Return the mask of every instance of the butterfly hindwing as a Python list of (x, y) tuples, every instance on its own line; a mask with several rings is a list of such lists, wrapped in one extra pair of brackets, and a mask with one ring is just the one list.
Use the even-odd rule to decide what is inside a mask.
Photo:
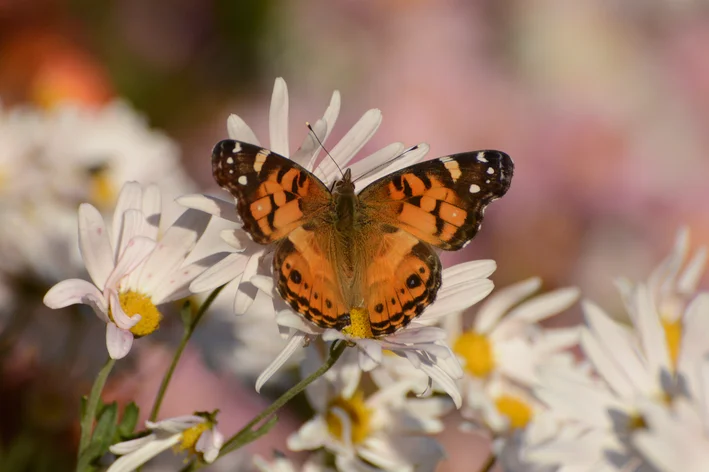
[(513, 171), (513, 163), (508, 155), (499, 151), (473, 151), (444, 157), (413, 165), (386, 176), (367, 186), (359, 195), (360, 199), (379, 219), (403, 229), (421, 240), (446, 250), (458, 250), (476, 235), (482, 220), (485, 207), (492, 201), (503, 196), (509, 188)]
[(408, 232), (388, 226), (384, 226), (377, 233), (379, 237), (373, 235), (370, 239), (373, 250), (368, 256), (369, 263), (366, 268), (364, 296), (365, 304), (369, 314), (372, 332), (375, 336), (379, 336), (392, 333), (406, 325), (423, 311), (426, 306), (433, 302), (441, 283), (441, 262), (430, 245), (420, 241)]
[(296, 228), (308, 221), (330, 201), (331, 197), (329, 191), (316, 177), (296, 163), (280, 155), (263, 148), (248, 143), (232, 140), (223, 140), (214, 147), (212, 158), (213, 175), (218, 184), (230, 192), (237, 199), (237, 210), (244, 224), (244, 230), (248, 232), (254, 241), (261, 244), (267, 244), (283, 238)]
[(331, 243), (331, 233), (326, 231), (317, 232), (305, 225), (294, 229), (277, 247), (274, 258), (274, 272), (277, 278), (276, 286), (279, 293), (292, 308), (320, 327), (341, 329), (349, 323), (349, 309), (343, 298), (341, 283), (333, 267), (332, 261), (327, 257), (329, 247)]

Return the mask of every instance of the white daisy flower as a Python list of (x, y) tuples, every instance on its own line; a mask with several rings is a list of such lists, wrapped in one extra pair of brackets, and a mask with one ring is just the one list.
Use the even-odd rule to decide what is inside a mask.
[[(701, 391), (700, 363), (707, 352), (706, 339), (709, 334), (709, 303), (705, 294), (694, 297), (688, 305), (672, 303), (671, 307), (682, 308), (671, 329), (681, 328), (679, 333), (669, 335), (657, 302), (665, 300), (663, 293), (678, 293), (671, 289), (667, 292), (658, 291), (658, 286), (673, 287), (672, 282), (665, 285), (625, 284), (622, 291), (631, 325), (627, 326), (619, 323), (597, 306), (589, 302), (583, 304), (586, 322), (581, 334), (581, 347), (595, 375), (583, 369), (541, 368), (541, 381), (535, 390), (536, 395), (549, 406), (549, 415), (563, 423), (558, 436), (528, 448), (527, 457), (539, 463), (562, 465), (590, 470), (656, 470), (653, 466), (635, 450), (630, 441), (634, 434), (645, 428), (647, 422), (643, 412), (669, 408), (668, 404), (679, 398)], [(667, 273), (667, 259), (654, 274)], [(661, 280), (674, 280), (678, 269), (673, 269), (673, 276)], [(676, 249), (668, 260), (677, 261)], [(652, 276), (651, 283), (659, 278)]]
[[(385, 350), (405, 359), (416, 369), (420, 370), (441, 389), (451, 396), (457, 407), (461, 406), (462, 400), (457, 381), (463, 374), (460, 365), (446, 342), (446, 332), (440, 328), (428, 325), (437, 323), (442, 317), (468, 308), (486, 297), (492, 290), (493, 284), (488, 278), (496, 268), (494, 261), (484, 260), (459, 264), (443, 271), (442, 282), (436, 301), (417, 318), (402, 329), (390, 335), (373, 338), (366, 310), (351, 310), (351, 325), (342, 331), (319, 328), (288, 307), (275, 291), (273, 277), (256, 276), (251, 279), (254, 284), (273, 297), (277, 308), (277, 322), (282, 326), (290, 329), (290, 340), (281, 353), (259, 378), (256, 385), (257, 391), (288, 358), (308, 340), (321, 335), (324, 341), (344, 340), (358, 347), (358, 360), (360, 368), (367, 372), (382, 364)], [(415, 388), (411, 379), (406, 379), (411, 388)]]
[(193, 415), (177, 417), (157, 422), (146, 421), (146, 427), (151, 430), (150, 434), (139, 438), (115, 444), (109, 448), (112, 453), (121, 456), (108, 468), (107, 472), (131, 472), (164, 451), (172, 447), (178, 452), (185, 451), (191, 454), (200, 456), (205, 463), (211, 463), (217, 458), (224, 441), (224, 437), (216, 427), (216, 411), (212, 413), (197, 413)]
[[(648, 462), (661, 472), (701, 472), (709, 470), (709, 402), (709, 356), (705, 356), (700, 363), (698, 374), (701, 390), (692, 393), (692, 399), (679, 398), (670, 405), (665, 405), (649, 402), (640, 406), (641, 413), (646, 427), (635, 431), (632, 440), (633, 444)], [(704, 297), (703, 316), (709, 316), (709, 297)]]
[(185, 260), (207, 226), (210, 216), (195, 210), (185, 211), (173, 225), (160, 234), (161, 204), (160, 193), (155, 186), (142, 187), (134, 182), (125, 184), (119, 196), (110, 232), (98, 210), (90, 204), (82, 204), (79, 208), (79, 244), (84, 262), (94, 284), (80, 279), (69, 279), (58, 283), (47, 292), (43, 302), (50, 308), (61, 308), (74, 304), (88, 304), (107, 325), (106, 337), (109, 356), (118, 360), (128, 354), (135, 337), (145, 336), (158, 328), (161, 316), (157, 306), (190, 295), (189, 285), (205, 268), (205, 262), (185, 264)]
[(537, 323), (564, 311), (577, 301), (580, 292), (575, 288), (565, 288), (528, 298), (540, 289), (541, 281), (537, 278), (532, 278), (497, 291), (479, 307), (471, 329), (464, 329), (462, 313), (448, 318), (446, 324), (449, 340), (462, 363), (465, 374), (463, 384), (465, 407), (462, 412), (465, 417), (482, 423), (496, 435), (524, 428), (539, 407), (530, 390), (539, 382), (535, 369), (540, 365), (553, 362), (555, 356), (572, 356), (563, 352), (578, 343), (579, 333), (577, 328), (544, 329)]
[[(65, 104), (48, 111), (29, 108), (0, 113), (0, 144), (4, 150), (0, 163), (0, 198), (0, 208), (7, 224), (0, 226), (0, 267), (16, 276), (34, 276), (50, 284), (67, 277), (77, 276), (84, 270), (76, 245), (76, 208), (80, 202), (89, 202), (101, 211), (109, 210), (124, 182), (132, 180), (158, 184), (169, 199), (193, 187), (181, 168), (177, 145), (166, 136), (148, 128), (144, 120), (125, 104), (117, 102), (99, 108)], [(171, 221), (176, 217), (176, 213), (162, 217)]]
[[(344, 357), (330, 370), (306, 389), (306, 395), (315, 412), (315, 417), (306, 422), (298, 431), (288, 438), (288, 448), (295, 451), (325, 449), (335, 455), (335, 464), (340, 472), (371, 470), (397, 471), (433, 470), (443, 456), (441, 448), (433, 438), (427, 436), (441, 431), (443, 427), (440, 417), (448, 411), (450, 403), (442, 397), (424, 399), (406, 398), (411, 385), (405, 382), (389, 385), (366, 397), (360, 386), (361, 369), (352, 355), (346, 351)], [(319, 367), (324, 361), (315, 348), (310, 348), (302, 367), (303, 378)]]
[[(188, 195), (177, 199), (182, 205), (209, 213), (228, 222), (230, 226), (221, 232), (222, 239), (232, 247), (232, 254), (208, 270), (193, 283), (192, 289), (197, 292), (207, 291), (227, 283), (240, 285), (234, 301), (234, 311), (238, 314), (244, 314), (256, 296), (256, 288), (250, 283), (251, 277), (259, 273), (259, 259), (268, 251), (267, 247), (253, 243), (241, 229), (242, 224), (236, 212), (233, 200), (227, 201), (203, 195)], [(335, 91), (323, 116), (312, 127), (317, 139), (310, 132), (298, 149), (292, 152), (289, 143), (288, 121), (289, 104), (287, 87), (283, 78), (277, 78), (274, 85), (269, 116), (269, 142), (268, 149), (292, 160), (312, 172), (328, 186), (340, 176), (339, 170), (330, 158), (325, 159), (316, 167), (316, 163), (322, 147), (318, 141), (325, 143), (334, 127), (340, 111), (340, 93)], [(371, 138), (381, 124), (382, 116), (378, 109), (370, 109), (360, 119), (329, 152), (340, 168), (344, 168)], [(385, 163), (402, 153), (404, 145), (400, 143), (393, 143), (350, 166), (356, 176)], [(357, 181), (356, 185), (358, 189), (380, 176), (421, 160), (429, 150), (427, 144), (422, 144), (400, 159)], [(262, 145), (250, 127), (238, 115), (231, 115), (227, 122), (229, 138), (261, 146)]]

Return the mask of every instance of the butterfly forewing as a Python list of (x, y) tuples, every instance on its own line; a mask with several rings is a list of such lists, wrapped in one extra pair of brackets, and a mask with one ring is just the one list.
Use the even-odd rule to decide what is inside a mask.
[(446, 250), (458, 250), (474, 237), (480, 226), (486, 206), (492, 201), (503, 196), (509, 188), (513, 172), (513, 162), (506, 153), (488, 150), (456, 154), (413, 165), (386, 176), (366, 187), (360, 194), (360, 200), (375, 213), (421, 240)]
[(214, 178), (219, 185), (229, 191), (237, 199), (237, 210), (244, 224), (244, 228), (256, 243), (266, 244), (279, 240), (309, 220), (328, 203), (331, 197), (326, 187), (316, 177), (296, 163), (282, 156), (255, 145), (233, 140), (225, 140), (218, 143), (214, 148), (212, 156), (212, 165)]

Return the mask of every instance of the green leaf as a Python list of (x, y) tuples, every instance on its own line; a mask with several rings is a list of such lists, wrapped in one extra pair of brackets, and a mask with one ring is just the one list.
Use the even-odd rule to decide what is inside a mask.
[(118, 423), (117, 434), (121, 440), (128, 438), (132, 435), (138, 420), (139, 410), (138, 406), (133, 401), (124, 407), (122, 418), (119, 424)]
[(118, 407), (116, 402), (114, 402), (101, 409), (99, 414), (97, 423), (94, 430), (91, 443), (97, 443), (101, 445), (100, 452), (102, 454), (106, 451), (111, 444), (115, 434), (117, 426), (116, 424), (118, 413)]

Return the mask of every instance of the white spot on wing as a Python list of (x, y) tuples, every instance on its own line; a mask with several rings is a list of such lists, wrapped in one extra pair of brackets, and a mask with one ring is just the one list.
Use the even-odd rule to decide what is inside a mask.
[(471, 184), (469, 189), (470, 193), (477, 193), (481, 191), (481, 189), (479, 185), (475, 184)]
[(444, 163), (448, 162), (453, 160), (453, 158), (449, 156), (444, 156), (446, 157), (441, 157), (439, 160)]
[(241, 147), (240, 143), (236, 142), (235, 142), (233, 150), (233, 153), (237, 153), (241, 152), (242, 147)]
[(489, 161), (484, 157), (485, 155), (484, 151), (479, 151), (477, 154), (477, 161), (486, 163)]
[(240, 176), (237, 181), (239, 182), (238, 183), (242, 185), (246, 185), (248, 181), (247, 177), (244, 175)]
[(494, 168), (490, 167), (487, 169), (487, 173), (491, 175), (495, 173)]
[(234, 159), (232, 157), (228, 157), (230, 158), (227, 158), (226, 163), (230, 165), (234, 164)]
[(229, 171), (229, 174), (233, 174), (234, 172), (233, 168), (232, 170), (231, 168)]

